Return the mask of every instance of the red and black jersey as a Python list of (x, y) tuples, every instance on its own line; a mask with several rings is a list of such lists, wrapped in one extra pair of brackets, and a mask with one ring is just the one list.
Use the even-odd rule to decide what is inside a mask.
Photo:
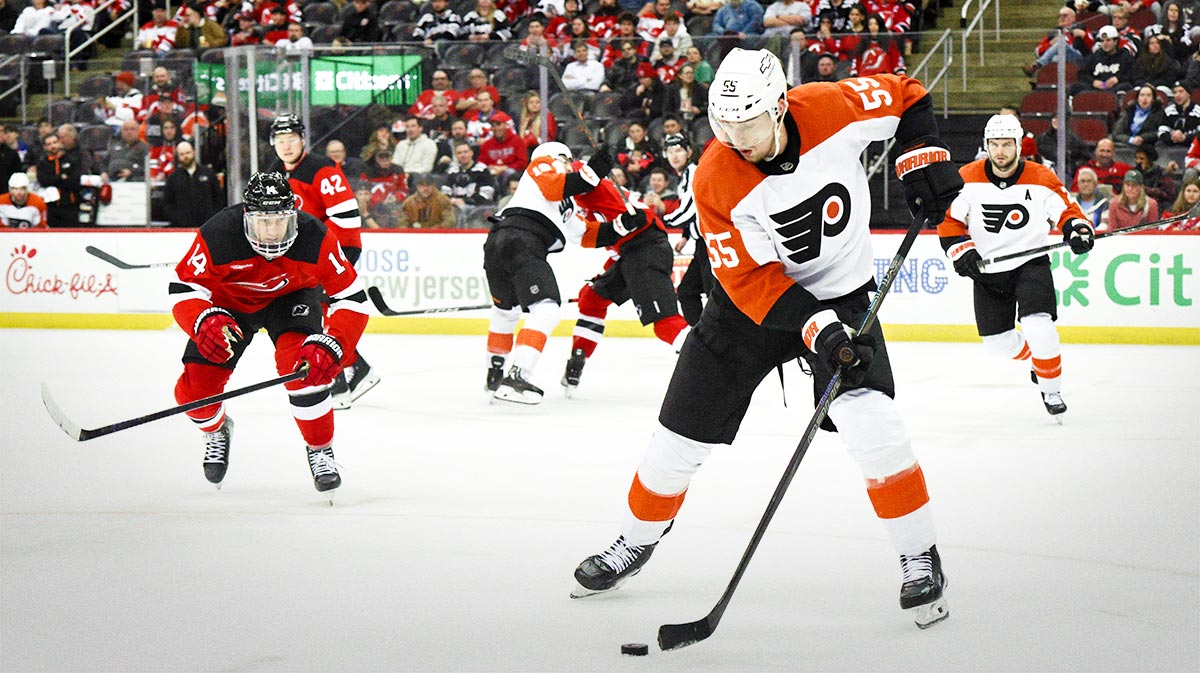
[[(582, 247), (604, 247), (619, 255), (622, 247), (637, 237), (650, 230), (657, 229), (665, 233), (666, 229), (662, 221), (655, 211), (632, 195), (628, 190), (618, 187), (608, 178), (604, 178), (596, 188), (589, 192), (574, 196), (578, 215), (584, 220), (584, 233), (580, 242)], [(644, 213), (646, 218), (646, 224), (633, 231), (622, 233), (623, 229), (617, 229), (620, 218), (628, 212), (623, 199), (617, 190), (621, 190), (634, 208)]]
[(361, 251), (361, 219), (356, 198), (345, 174), (334, 162), (324, 157), (317, 157), (305, 152), (299, 163), (289, 169), (279, 161), (275, 167), (287, 176), (292, 190), (296, 196), (297, 208), (314, 216), (333, 231), (353, 263)]
[(368, 319), (365, 291), (361, 280), (333, 234), (313, 216), (299, 211), (296, 239), (283, 256), (269, 261), (254, 251), (244, 233), (244, 207), (239, 204), (220, 211), (200, 228), (194, 241), (176, 268), (177, 280), (170, 283), (169, 292), (174, 302), (173, 313), (177, 323), (191, 337), (195, 338), (195, 321), (205, 309), (215, 306), (243, 313), (256, 313), (278, 298), (302, 290), (321, 286), (330, 298), (325, 330), (342, 345), (345, 353), (353, 353)]

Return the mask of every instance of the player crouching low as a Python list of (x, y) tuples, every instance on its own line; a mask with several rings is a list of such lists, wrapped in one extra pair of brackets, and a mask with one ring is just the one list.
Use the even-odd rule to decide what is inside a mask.
[(1038, 385), (1046, 411), (1060, 424), (1067, 407), (1062, 397), (1060, 341), (1056, 327), (1057, 303), (1048, 255), (990, 263), (985, 274), (980, 268), (981, 259), (1031, 249), (1044, 243), (1048, 230), (1058, 227), (1074, 254), (1084, 254), (1094, 247), (1094, 229), (1077, 203), (1069, 195), (1054, 173), (1041, 164), (1020, 159), (1019, 148), (1024, 132), (1018, 118), (1008, 114), (991, 116), (983, 132), (988, 157), (970, 163), (959, 169), (966, 186), (952, 204), (938, 230), (941, 242), (957, 273), (973, 281), (976, 324), (986, 350), (1002, 357), (1032, 362), (1031, 378)]
[[(332, 447), (335, 421), (329, 387), (354, 349), (368, 321), (365, 290), (334, 235), (314, 217), (295, 209), (295, 198), (286, 178), (275, 172), (254, 174), (247, 184), (242, 203), (220, 211), (201, 227), (193, 244), (176, 269), (178, 280), (170, 284), (175, 320), (190, 338), (183, 355), (184, 369), (174, 392), (179, 405), (221, 393), (245, 350), (257, 332), (264, 327), (275, 346), (276, 369), (282, 375), (308, 367), (307, 377), (286, 384), (294, 417), (307, 446), (307, 458), (316, 490), (327, 493), (342, 484)], [(229, 464), (233, 424), (221, 402), (186, 413), (205, 434), (204, 474), (219, 489)], [(329, 297), (327, 332), (322, 325), (322, 287)]]

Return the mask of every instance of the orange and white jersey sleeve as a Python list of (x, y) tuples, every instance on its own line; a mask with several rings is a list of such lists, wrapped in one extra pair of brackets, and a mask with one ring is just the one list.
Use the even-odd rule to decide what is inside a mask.
[(526, 167), (509, 202), (499, 216), (518, 212), (535, 217), (556, 229), (558, 239), (551, 252), (561, 249), (565, 241), (579, 244), (586, 232), (586, 222), (576, 211), (572, 196), (592, 190), (601, 180), (589, 166), (582, 164), (574, 171), (567, 171), (562, 164), (549, 157), (537, 157)]
[[(799, 86), (788, 93), (789, 114), (797, 134), (789, 133), (789, 148), (774, 161), (775, 169), (748, 164), (736, 151), (714, 142), (703, 155), (695, 173), (694, 194), (700, 228), (715, 275), (729, 297), (741, 311), (760, 324), (775, 309), (770, 326), (798, 329), (815, 307), (796, 305), (792, 298), (775, 307), (796, 285), (807, 294), (791, 292), (793, 298), (821, 300), (844, 296), (864, 287), (876, 275), (869, 235), (870, 191), (859, 156), (869, 143), (895, 137), (906, 109), (929, 95), (918, 81), (903, 76), (883, 75)], [(792, 144), (799, 137), (798, 160), (791, 166)], [(935, 129), (931, 111), (918, 121)], [(788, 316), (777, 325), (774, 316), (782, 314)]]
[[(979, 254), (985, 259), (1030, 249), (1052, 242), (1049, 235), (1073, 219), (1089, 220), (1054, 173), (1041, 164), (1025, 160), (1017, 173), (1007, 179), (997, 178), (987, 170), (987, 159), (981, 159), (962, 167), (960, 171), (965, 187), (950, 206), (946, 219), (937, 228), (943, 243), (966, 237), (970, 238)], [(1019, 258), (989, 265), (988, 272), (994, 273), (1015, 269), (1030, 259)]]

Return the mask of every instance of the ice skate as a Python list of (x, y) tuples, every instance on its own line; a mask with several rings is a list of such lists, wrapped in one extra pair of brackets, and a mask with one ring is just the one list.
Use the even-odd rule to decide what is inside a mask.
[(205, 443), (205, 450), (203, 462), (204, 473), (207, 480), (219, 490), (228, 467), (229, 457), (231, 446), (231, 437), (234, 425), (231, 418), (226, 416), (221, 426), (212, 432), (204, 433)]
[(564, 393), (567, 398), (571, 398), (579, 383), (582, 371), (586, 362), (586, 354), (582, 348), (577, 348), (572, 351), (571, 356), (567, 362), (561, 384), (565, 388)]
[(622, 534), (606, 551), (596, 555), (590, 556), (579, 565), (574, 574), (576, 586), (570, 594), (572, 598), (581, 598), (618, 589), (631, 577), (638, 573), (651, 556), (657, 543), (644, 546), (633, 546), (628, 544)]
[(1067, 406), (1063, 400), (1060, 393), (1047, 393), (1043, 392), (1042, 397), (1044, 405), (1047, 411), (1056, 421), (1061, 426), (1063, 422), (1063, 416), (1067, 410)]
[(538, 405), (542, 400), (544, 393), (541, 389), (529, 382), (521, 368), (513, 366), (509, 371), (507, 375), (502, 379), (493, 395), (494, 399), (503, 401), (529, 405)]
[(501, 355), (492, 355), (490, 361), (490, 365), (486, 377), (485, 390), (493, 394), (499, 387), (501, 382), (504, 377), (504, 370), (505, 358)]
[(330, 393), (333, 403), (333, 409), (338, 410), (350, 409), (352, 402), (349, 386), (347, 379), (347, 373), (344, 368), (335, 378), (330, 389)]
[(337, 465), (335, 461), (332, 447), (328, 446), (321, 449), (308, 448), (308, 460), (315, 487), (318, 492), (327, 493), (331, 505), (333, 500), (333, 495), (332, 491), (340, 486), (341, 480)]
[(919, 628), (926, 629), (949, 617), (948, 607), (942, 592), (948, 583), (941, 567), (940, 558), (935, 545), (927, 551), (916, 555), (900, 555), (903, 572), (903, 582), (900, 594), (900, 607), (911, 616)]
[(355, 364), (348, 367), (344, 370), (348, 385), (350, 401), (354, 403), (380, 382), (381, 378), (360, 355)]

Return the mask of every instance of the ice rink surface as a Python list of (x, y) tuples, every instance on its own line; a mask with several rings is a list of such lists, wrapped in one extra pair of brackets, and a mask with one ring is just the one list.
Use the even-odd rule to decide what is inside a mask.
[[(184, 341), (182, 332), (0, 331), (4, 365), (0, 483), (0, 671), (1200, 671), (1200, 347), (1064, 346), (1066, 422), (1060, 427), (1046, 414), (1023, 365), (989, 359), (978, 344), (891, 343), (900, 404), (934, 501), (951, 618), (920, 632), (898, 609), (899, 563), (870, 507), (860, 475), (834, 434), (819, 434), (715, 635), (700, 644), (665, 654), (653, 644), (659, 624), (703, 618), (723, 592), (811, 413), (811, 383), (794, 364), (786, 368), (786, 409), (776, 375), (764, 381), (733, 448), (716, 453), (694, 479), (682, 513), (642, 574), (611, 595), (569, 600), (574, 566), (615, 540), (629, 483), (652, 430), (675, 356), (653, 339), (610, 339), (600, 345), (573, 400), (558, 385), (570, 340), (552, 337), (534, 378), (548, 393), (539, 408), (490, 405), (483, 391), (484, 337), (366, 335), (361, 349), (384, 378), (354, 409), (337, 414), (336, 450), (344, 481), (331, 508), (315, 493), (282, 387), (229, 402), (236, 426), (229, 473), (219, 493), (202, 478), (202, 436), (182, 415), (80, 444), (62, 434), (43, 409), (38, 386), (46, 381), (63, 410), (83, 427), (95, 427), (170, 407)], [(269, 342), (261, 333), (230, 386), (272, 378)], [(625, 642), (652, 643), (647, 658), (620, 656)]]

